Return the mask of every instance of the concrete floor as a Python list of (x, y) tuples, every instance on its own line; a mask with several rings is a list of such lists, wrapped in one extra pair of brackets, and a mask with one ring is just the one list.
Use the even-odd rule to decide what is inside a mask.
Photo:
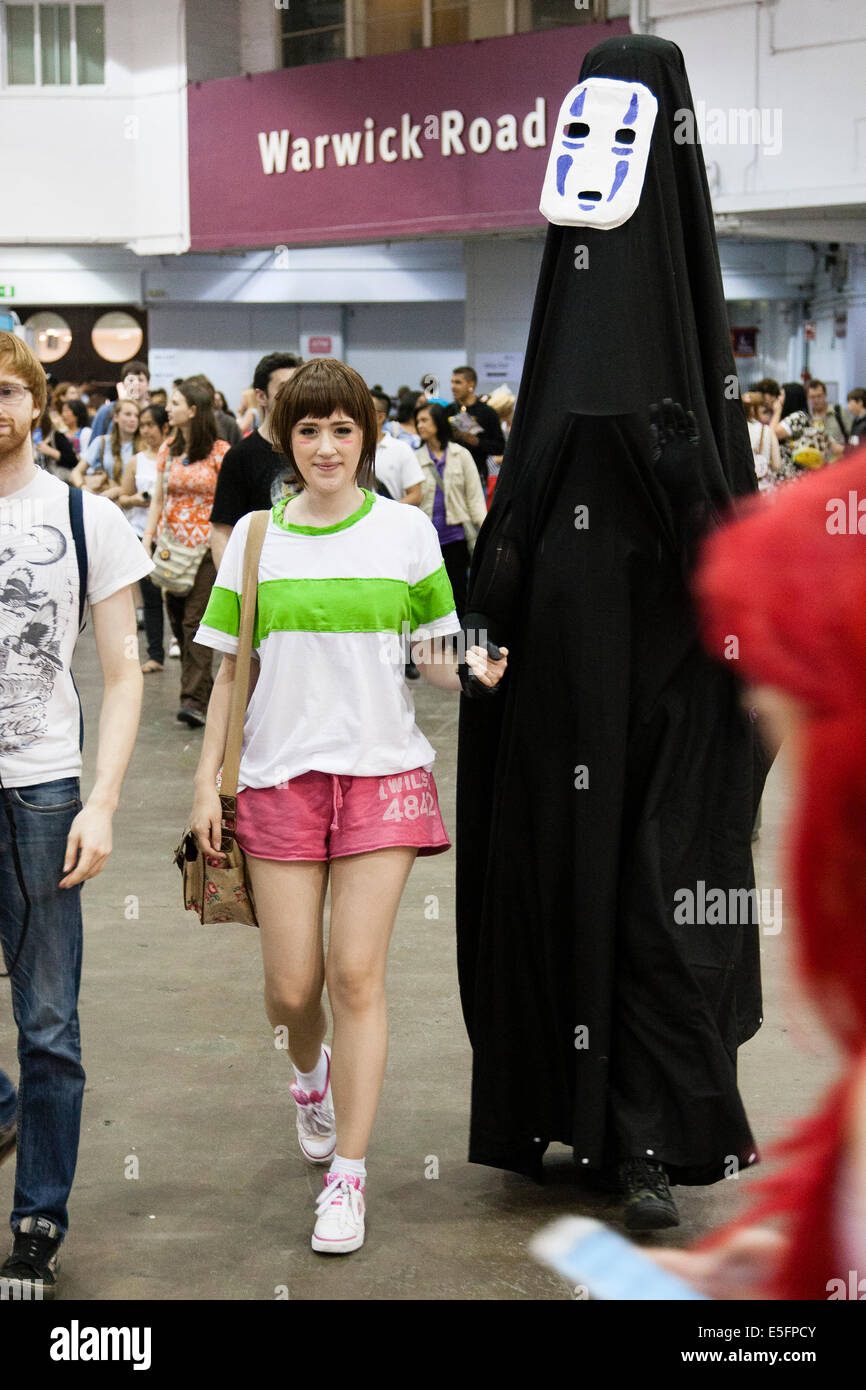
[[(466, 1163), (471, 1058), (458, 1001), (453, 924), (453, 853), (417, 861), (402, 902), (389, 963), (391, 1042), (387, 1077), (368, 1159), (368, 1235), (364, 1249), (349, 1258), (327, 1260), (310, 1252), (313, 1205), (322, 1177), (304, 1165), (297, 1148), (286, 1055), (276, 1050), (262, 1004), (261, 970), (256, 931), (239, 925), (203, 928), (181, 908), (179, 875), (170, 857), (186, 819), (201, 736), (176, 723), (179, 664), (170, 661), (164, 674), (147, 677), (141, 730), (115, 824), (115, 849), (107, 870), (85, 890), (85, 966), (80, 1008), (87, 1082), (78, 1173), (70, 1205), (71, 1229), (62, 1260), (63, 1299), (338, 1299), (511, 1300), (572, 1298), (571, 1287), (527, 1257), (526, 1241), (546, 1220), (579, 1212), (616, 1223), (619, 1207), (609, 1198), (583, 1190), (565, 1147), (548, 1150), (546, 1185)], [(780, 934), (763, 936), (766, 1023), (740, 1054), (742, 1090), (755, 1134), (763, 1147), (806, 1110), (836, 1069), (833, 1049), (789, 982), (792, 923), (787, 917)], [(421, 684), (415, 694), (421, 724), (439, 753), (436, 772), (446, 825), (454, 826), (457, 697)], [(752, 1175), (704, 1189), (676, 1189), (683, 1224), (660, 1241), (683, 1245), (733, 1213)], [(771, 773), (757, 858), (759, 884), (776, 887), (779, 829), (786, 802), (783, 768)], [(85, 790), (92, 777), (100, 683), (90, 631), (81, 640), (75, 669), (88, 720)], [(0, 1016), (0, 1063), (14, 1076), (14, 1029), (5, 988)], [(12, 1204), (12, 1164), (0, 1172), (0, 1203)], [(439, 920), (424, 916), (430, 894), (439, 897)]]

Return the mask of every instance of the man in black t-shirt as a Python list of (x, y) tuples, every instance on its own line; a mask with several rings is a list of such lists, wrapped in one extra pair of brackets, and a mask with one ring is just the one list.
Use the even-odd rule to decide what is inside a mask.
[(267, 354), (256, 366), (253, 385), (262, 421), (258, 428), (227, 452), (220, 468), (211, 516), (211, 550), (214, 564), (218, 568), (232, 529), (239, 519), (251, 511), (268, 509), (287, 494), (286, 480), (291, 474), (289, 460), (273, 448), (270, 432), (270, 416), (279, 388), (293, 376), (303, 359), (285, 351)]
[(453, 369), (451, 384), (454, 403), (445, 410), (449, 418), (464, 412), (475, 420), (480, 427), (478, 432), (452, 431), (454, 439), (469, 451), (478, 469), (482, 484), (486, 487), (488, 472), (487, 458), (491, 455), (498, 457), (503, 454), (505, 445), (500, 419), (495, 410), (479, 400), (475, 393), (477, 375), (471, 366), (464, 366)]

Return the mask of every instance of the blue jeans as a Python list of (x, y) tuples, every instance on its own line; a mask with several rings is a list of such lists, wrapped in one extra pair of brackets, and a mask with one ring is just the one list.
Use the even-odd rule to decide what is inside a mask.
[(18, 1136), (14, 1208), (10, 1222), (14, 1233), (25, 1216), (45, 1216), (65, 1234), (68, 1226), (67, 1202), (76, 1166), (85, 1075), (82, 1066), (77, 1008), (82, 956), (82, 927), (80, 885), (60, 890), (59, 884), (70, 825), (81, 808), (78, 778), (69, 778), (5, 790), (0, 808), (0, 939), (7, 971), (18, 949), (25, 907), (15, 870), (9, 814), (13, 817), (23, 879), (31, 902), (29, 929), (11, 983), (13, 1011), (18, 1028), (19, 1082), (17, 1096), (10, 1078), (0, 1069), (0, 1126), (17, 1116)]

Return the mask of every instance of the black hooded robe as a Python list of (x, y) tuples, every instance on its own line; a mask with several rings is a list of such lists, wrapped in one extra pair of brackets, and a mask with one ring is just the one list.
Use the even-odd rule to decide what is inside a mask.
[[(701, 645), (686, 581), (691, 541), (737, 497), (756, 490), (752, 454), (735, 376), (701, 149), (673, 138), (683, 110), (693, 110), (681, 53), (665, 40), (634, 36), (606, 41), (588, 54), (580, 75), (639, 80), (655, 93), (659, 106), (640, 204), (631, 218), (615, 229), (549, 227), (514, 426), (494, 500), (474, 554), (466, 623), (510, 648), (509, 668), (498, 698), (461, 701), (457, 823), (457, 934), (461, 1000), (474, 1055), (469, 1160), (539, 1176), (544, 1149), (553, 1140), (573, 1146), (575, 1163), (598, 1170), (630, 1157), (655, 1157), (675, 1182), (710, 1183), (755, 1160), (755, 1147), (736, 1084), (737, 1047), (760, 1027), (759, 927), (751, 907), (718, 924), (701, 907), (702, 891), (754, 888), (750, 833), (766, 767), (732, 671), (712, 662)], [(689, 469), (650, 452), (649, 406), (667, 396), (695, 412), (701, 441)]]

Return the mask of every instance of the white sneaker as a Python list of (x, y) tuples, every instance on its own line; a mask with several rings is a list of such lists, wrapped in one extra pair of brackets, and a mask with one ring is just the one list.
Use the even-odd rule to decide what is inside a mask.
[(169, 646), (168, 653), (169, 658), (179, 659), (181, 654), (178, 642), (174, 639), (172, 639)]
[(365, 1234), (365, 1206), (364, 1187), (360, 1178), (336, 1172), (326, 1174), (324, 1188), (317, 1201), (316, 1209), (317, 1219), (311, 1241), (312, 1249), (320, 1253), (339, 1254), (353, 1252), (363, 1246)]
[(336, 1150), (336, 1128), (330, 1082), (331, 1058), (328, 1047), (323, 1047), (327, 1060), (327, 1074), (324, 1092), (314, 1091), (308, 1094), (298, 1084), (291, 1084), (290, 1090), (297, 1106), (297, 1127), (299, 1144), (303, 1155), (310, 1163), (319, 1164), (330, 1162)]

